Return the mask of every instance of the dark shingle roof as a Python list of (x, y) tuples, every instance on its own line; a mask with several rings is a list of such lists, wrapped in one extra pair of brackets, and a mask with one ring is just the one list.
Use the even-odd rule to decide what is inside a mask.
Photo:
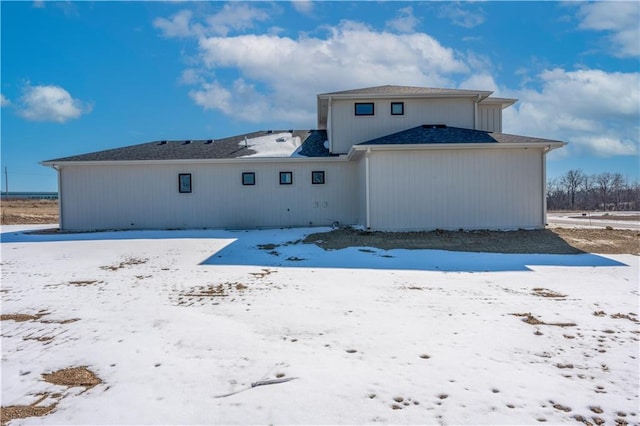
[(474, 95), (478, 93), (484, 93), (488, 94), (491, 92), (482, 91), (455, 89), (449, 89), (425, 87), (403, 86), (389, 85), (380, 86), (342, 91), (320, 94), (323, 95), (391, 95), (395, 96), (418, 95), (456, 95)]
[(423, 125), (406, 130), (364, 142), (357, 145), (390, 145), (413, 144), (435, 144), (458, 143), (526, 143), (541, 142), (545, 143), (554, 142), (560, 142), (544, 139), (490, 132), (478, 130), (450, 127), (443, 125)]
[[(43, 163), (98, 161), (137, 161), (170, 160), (212, 159), (230, 159), (249, 155), (257, 153), (249, 147), (245, 147), (243, 143), (245, 137), (249, 139), (276, 133), (291, 132), (291, 130), (285, 131), (259, 131), (216, 140), (164, 141), (158, 141), (79, 155), (49, 160)], [(326, 131), (294, 130), (293, 136), (299, 136), (303, 143), (298, 154), (309, 157), (321, 157), (330, 156), (328, 149), (324, 148), (323, 143), (326, 139)]]

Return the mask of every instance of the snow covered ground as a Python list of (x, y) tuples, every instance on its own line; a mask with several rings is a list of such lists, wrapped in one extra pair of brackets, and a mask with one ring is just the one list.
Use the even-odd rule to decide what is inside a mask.
[(579, 228), (602, 229), (608, 226), (617, 229), (640, 230), (640, 221), (636, 220), (620, 220), (620, 217), (628, 216), (632, 216), (636, 217), (640, 215), (640, 212), (634, 211), (628, 212), (615, 212), (611, 213), (601, 212), (552, 212), (547, 214), (547, 220), (550, 227)]
[[(2, 406), (33, 404), (43, 392), (51, 395), (38, 405), (58, 404), (49, 415), (12, 421), (9, 425), (38, 424), (538, 424), (576, 423), (576, 419), (639, 424), (638, 257), (630, 255), (521, 255), (357, 248), (329, 251), (296, 242), (317, 229), (241, 231), (141, 231), (55, 235), (27, 235), (19, 231), (35, 226), (3, 226), (2, 231), (2, 314), (44, 314), (41, 318), (26, 322), (2, 321)], [(44, 381), (41, 374), (75, 366), (86, 366), (104, 381), (91, 389), (61, 387)], [(259, 380), (283, 381), (251, 388)]]

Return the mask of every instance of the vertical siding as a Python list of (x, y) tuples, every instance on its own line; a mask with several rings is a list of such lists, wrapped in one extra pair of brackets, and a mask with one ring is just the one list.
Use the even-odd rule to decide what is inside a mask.
[(502, 132), (502, 107), (499, 105), (479, 105), (478, 109), (479, 121), (477, 129), (492, 132)]
[[(96, 166), (82, 166), (64, 167), (61, 171), (61, 191), (64, 211), (62, 227), (68, 230), (116, 229), (191, 228), (207, 227), (214, 228), (237, 228), (291, 226), (312, 226), (329, 225), (336, 221), (342, 224), (356, 224), (358, 219), (357, 180), (357, 167), (355, 163), (339, 162), (294, 162), (290, 160), (286, 164), (239, 162), (235, 164)], [(190, 194), (178, 193), (178, 173), (191, 173), (193, 186)], [(241, 172), (256, 172), (256, 186), (242, 186)], [(312, 170), (324, 170), (326, 183), (322, 185), (311, 185)], [(279, 185), (279, 171), (293, 171), (293, 185)]]
[(462, 229), (496, 229), (539, 228), (544, 226), (541, 219), (543, 206), (542, 169), (542, 151), (530, 149), (426, 151), (407, 151), (401, 152), (379, 151), (371, 153), (370, 174), (373, 190), (371, 196), (371, 228), (381, 230)]
[[(347, 153), (352, 145), (424, 124), (444, 124), (455, 127), (474, 128), (474, 101), (470, 99), (421, 99), (417, 100), (395, 99), (385, 99), (374, 101), (375, 115), (371, 116), (354, 116), (354, 103), (359, 102), (369, 102), (369, 100), (333, 100), (330, 110), (330, 122), (332, 138), (331, 143), (333, 153)], [(391, 115), (390, 110), (391, 102), (404, 102), (404, 115)]]

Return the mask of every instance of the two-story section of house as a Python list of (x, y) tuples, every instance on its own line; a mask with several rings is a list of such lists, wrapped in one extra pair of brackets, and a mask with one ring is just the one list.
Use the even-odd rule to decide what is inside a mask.
[(237, 228), (350, 225), (379, 230), (481, 229), (543, 228), (546, 221), (545, 190), (545, 155), (552, 149), (563, 146), (564, 142), (502, 133), (502, 110), (514, 103), (514, 99), (492, 98), (490, 91), (481, 91), (398, 86), (381, 86), (317, 95), (317, 130), (267, 130), (216, 140), (159, 141), (45, 161), (44, 165), (54, 167), (59, 172), (60, 228), (66, 230), (193, 228)]

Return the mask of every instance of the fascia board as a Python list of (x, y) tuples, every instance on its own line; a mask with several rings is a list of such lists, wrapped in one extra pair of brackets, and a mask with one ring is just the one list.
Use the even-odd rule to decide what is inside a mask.
[(363, 145), (353, 146), (348, 155), (349, 158), (353, 157), (356, 151), (396, 151), (419, 150), (454, 150), (477, 149), (520, 149), (527, 148), (546, 149), (550, 150), (565, 146), (567, 142), (555, 141), (547, 142), (515, 143), (458, 143), (436, 144), (415, 144)]
[(250, 163), (295, 163), (322, 162), (339, 162), (348, 161), (347, 156), (343, 155), (336, 157), (262, 157), (244, 158), (222, 159), (185, 159), (163, 160), (121, 160), (99, 161), (63, 161), (59, 162), (53, 161), (45, 161), (40, 163), (41, 165), (51, 167), (86, 166), (103, 166), (126, 165), (163, 165), (208, 164), (237, 164), (235, 165)]

